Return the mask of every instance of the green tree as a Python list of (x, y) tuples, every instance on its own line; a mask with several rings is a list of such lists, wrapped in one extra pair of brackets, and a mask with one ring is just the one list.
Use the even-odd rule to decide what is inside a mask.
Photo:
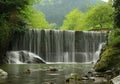
[(38, 12), (37, 10), (30, 8), (26, 9), (30, 11), (25, 12), (27, 16), (29, 22), (30, 24), (28, 25), (33, 27), (32, 28), (46, 29), (50, 28), (50, 26), (48, 22), (46, 20), (45, 15), (41, 12), (40, 11)]
[(114, 27), (116, 28), (120, 28), (120, 0), (114, 0), (114, 2), (113, 6), (115, 10), (114, 13)]
[(112, 28), (113, 24), (113, 20), (112, 15), (113, 9), (110, 5), (106, 4), (102, 4), (94, 7), (89, 11), (88, 12), (86, 15), (85, 21), (86, 23), (85, 24), (87, 28), (92, 28), (90, 29), (95, 28)]
[(81, 18), (83, 17), (83, 13), (80, 11), (78, 10), (80, 9), (75, 9), (72, 11), (67, 15), (66, 14), (66, 19), (64, 21), (62, 27), (61, 25), (61, 29), (65, 30), (63, 29), (72, 30), (76, 30), (78, 26), (78, 24), (82, 24), (80, 22), (83, 20)]

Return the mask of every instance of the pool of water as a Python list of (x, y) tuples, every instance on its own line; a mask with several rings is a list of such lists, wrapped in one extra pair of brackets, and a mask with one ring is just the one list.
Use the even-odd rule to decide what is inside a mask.
[[(89, 70), (91, 70), (93, 65), (91, 64), (18, 64), (20, 65), (16, 64), (8, 64), (4, 65), (0, 65), (0, 68), (6, 71), (7, 73), (8, 71), (8, 77), (5, 79), (0, 79), (0, 84), (66, 84), (66, 78), (70, 75), (76, 73), (81, 75), (82, 76), (86, 74)], [(81, 83), (79, 82), (78, 84), (93, 84), (92, 82), (86, 81), (81, 81)], [(50, 67), (58, 69), (58, 71), (49, 71)], [(30, 73), (24, 72), (28, 69), (32, 70), (31, 71)], [(78, 83), (71, 83), (73, 84), (77, 84)], [(55, 82), (53, 83), (48, 83), (50, 82)]]

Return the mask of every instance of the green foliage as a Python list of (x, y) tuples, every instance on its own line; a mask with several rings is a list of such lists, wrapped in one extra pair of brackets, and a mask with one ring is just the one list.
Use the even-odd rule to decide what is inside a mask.
[(114, 0), (114, 2), (113, 6), (115, 10), (114, 13), (114, 27), (116, 28), (120, 28), (120, 0)]
[(43, 12), (46, 16), (47, 21), (51, 23), (55, 23), (57, 24), (57, 28), (58, 27), (62, 26), (63, 20), (65, 19), (64, 15), (65, 16), (71, 11), (76, 8), (80, 9), (82, 12), (85, 12), (89, 10), (88, 4), (89, 5), (96, 5), (100, 2), (103, 2), (100, 0), (41, 0), (40, 4), (37, 4), (35, 5), (37, 9)]
[(108, 45), (110, 45), (110, 47), (119, 47), (120, 49), (120, 29), (118, 29), (111, 31), (111, 32), (109, 36)]
[(45, 19), (45, 18), (44, 14), (40, 12), (36, 12), (33, 8), (33, 4), (41, 0), (0, 0), (0, 47), (4, 46), (6, 46), (1, 44), (5, 43), (9, 43), (8, 40), (9, 38), (9, 40), (13, 39), (10, 37), (13, 37), (14, 32), (20, 32), (20, 33), (25, 31), (28, 25), (30, 26), (31, 25), (33, 27), (44, 28), (48, 28), (49, 26), (49, 25)]
[[(10, 31), (9, 33), (10, 29), (8, 28), (8, 24), (5, 22), (7, 21), (1, 20), (5, 23), (1, 24), (2, 28), (0, 28), (0, 33), (1, 31), (0, 36), (0, 47), (2, 47), (4, 48), (7, 43), (6, 39), (7, 41), (9, 36)], [(5, 46), (3, 46), (3, 45), (4, 45)]]
[[(7, 21), (5, 22), (9, 24), (7, 25), (11, 27), (9, 28), (14, 28), (13, 30), (17, 29), (16, 28), (23, 29), (26, 24), (24, 16), (25, 18), (26, 15), (22, 12), (20, 11), (25, 11), (26, 6), (30, 5), (33, 1), (34, 0), (1, 0), (0, 3), (0, 8), (1, 6), (0, 11), (0, 16), (5, 20), (3, 21)], [(3, 24), (2, 20), (0, 20), (0, 24)]]
[(96, 71), (102, 72), (113, 68), (118, 67), (119, 63), (120, 65), (119, 59), (120, 61), (120, 53), (118, 48), (114, 48), (106, 47), (105, 51), (103, 52), (99, 61), (99, 62), (96, 63), (95, 67), (94, 67)]
[(33, 27), (32, 28), (46, 29), (48, 29), (50, 26), (48, 22), (46, 21), (45, 16), (42, 12), (39, 11), (39, 12), (32, 8), (27, 8), (27, 10), (26, 8), (27, 12), (25, 12), (27, 16), (29, 22), (30, 24), (28, 25)]
[(30, 4), (31, 0), (25, 1), (27, 0), (0, 0), (0, 31), (1, 29), (0, 34), (0, 46), (3, 46), (2, 43), (6, 42), (4, 41), (8, 39), (7, 36), (11, 36), (12, 31), (13, 31), (17, 28), (21, 28), (21, 26), (24, 26), (26, 24), (23, 19), (23, 13), (22, 15), (21, 10), (24, 10), (25, 6)]
[(112, 28), (113, 24), (113, 20), (112, 16), (113, 8), (108, 4), (100, 4), (100, 5), (92, 7), (91, 10), (87, 11), (89, 12), (83, 13), (79, 10), (77, 9), (75, 9), (69, 13), (66, 17), (66, 19), (65, 19), (63, 24), (61, 28), (61, 29), (76, 30), (86, 30), (102, 28)]
[(61, 29), (66, 30), (64, 29), (71, 30), (77, 30), (79, 24), (83, 22), (82, 21), (83, 13), (77, 9), (75, 9), (69, 13), (66, 17), (66, 21), (65, 19), (64, 22), (61, 28)]
[(96, 62), (95, 69), (97, 71), (105, 71), (109, 69), (115, 68), (116, 67), (120, 67), (120, 60), (119, 62), (120, 58), (120, 29), (118, 29), (111, 31), (111, 33), (109, 35), (108, 44), (104, 50), (103, 51), (100, 57), (101, 57), (99, 61), (98, 62), (97, 64)]
[(92, 8), (86, 15), (85, 22), (87, 23), (85, 23), (87, 28), (92, 28), (90, 29), (95, 28), (112, 28), (113, 23), (113, 19), (111, 15), (112, 15), (113, 9), (110, 5), (106, 4), (103, 4), (99, 5), (95, 7)]

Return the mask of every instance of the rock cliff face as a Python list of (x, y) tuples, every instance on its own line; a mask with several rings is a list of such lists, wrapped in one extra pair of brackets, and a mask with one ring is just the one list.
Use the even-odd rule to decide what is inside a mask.
[(111, 31), (111, 33), (109, 35), (108, 39), (108, 43), (106, 47), (104, 47), (104, 49), (102, 51), (101, 56), (99, 60), (96, 64), (94, 68), (95, 68), (96, 71), (103, 72), (107, 70), (108, 70), (120, 67), (120, 30), (113, 30), (115, 31)]

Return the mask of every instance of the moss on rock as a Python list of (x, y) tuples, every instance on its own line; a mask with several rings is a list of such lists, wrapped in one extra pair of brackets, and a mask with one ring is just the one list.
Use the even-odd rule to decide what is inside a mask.
[(120, 67), (120, 35), (119, 37), (120, 31), (115, 31), (117, 30), (113, 31), (112, 32), (109, 36), (108, 43), (108, 44), (104, 49), (102, 52), (99, 60), (94, 67), (95, 70), (99, 72), (103, 72), (110, 69), (118, 67)]

